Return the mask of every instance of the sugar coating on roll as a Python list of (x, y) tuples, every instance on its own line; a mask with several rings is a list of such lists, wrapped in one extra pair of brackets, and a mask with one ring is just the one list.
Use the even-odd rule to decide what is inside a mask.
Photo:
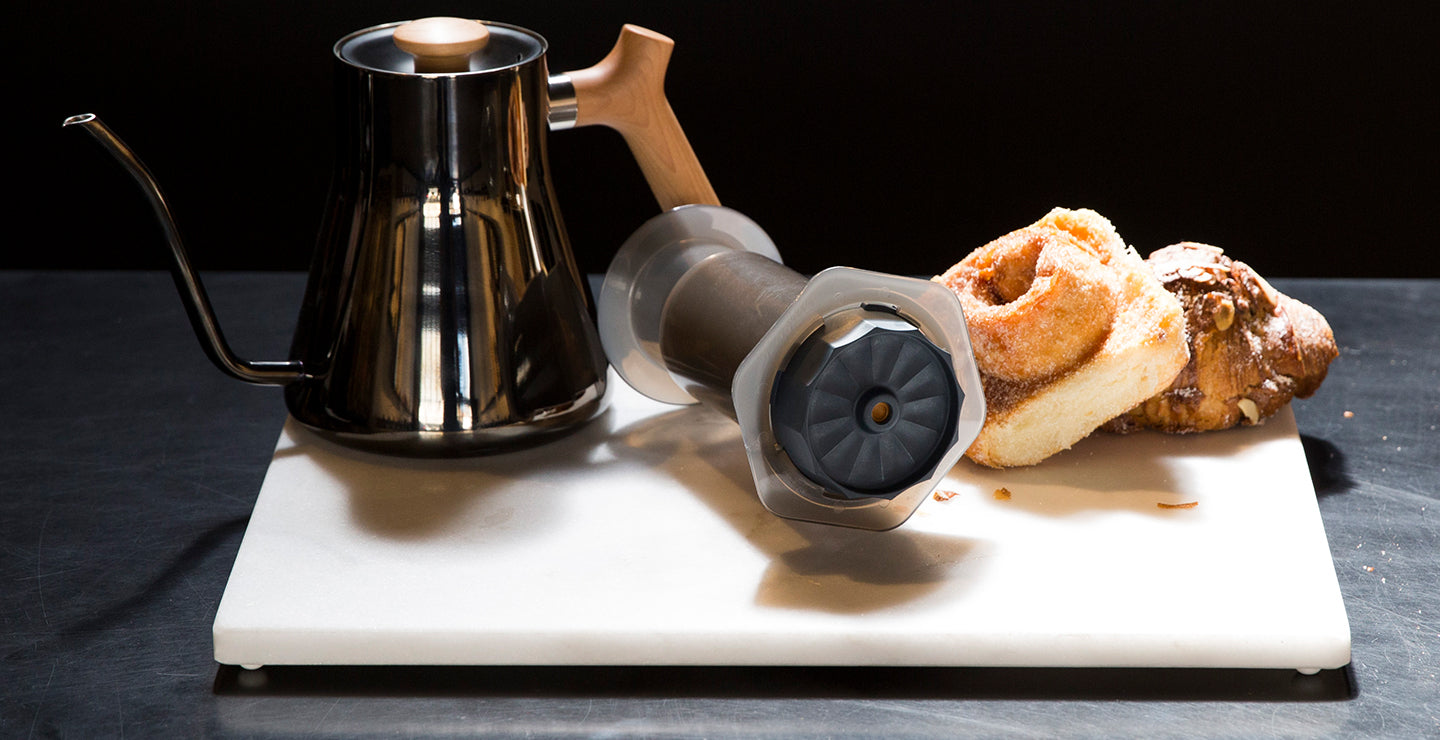
[(1056, 208), (1039, 221), (980, 247), (936, 279), (961, 298), (986, 396), (987, 416), (981, 432), (965, 456), (990, 468), (1035, 464), (1081, 440), (1097, 428), (1167, 388), (1189, 360), (1183, 309), (1178, 298), (1164, 288), (1137, 253), (1125, 244), (1109, 221), (1095, 211)]

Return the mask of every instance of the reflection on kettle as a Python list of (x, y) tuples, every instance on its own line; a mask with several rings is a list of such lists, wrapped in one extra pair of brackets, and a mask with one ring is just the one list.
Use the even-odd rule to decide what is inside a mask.
[(91, 113), (64, 121), (87, 130), (119, 160), (142, 187), (162, 224), (172, 255), (172, 272), (203, 348), (222, 371), (247, 382), (284, 385), (287, 406), (297, 421), (336, 441), (381, 452), (427, 456), (487, 453), (534, 442), (588, 420), (603, 408), (607, 366), (549, 178), (546, 130), (593, 124), (610, 125), (624, 135), (663, 208), (717, 201), (666, 101), (662, 82), (673, 42), (659, 34), (627, 25), (611, 54), (593, 68), (552, 76), (546, 70), (547, 41), (530, 30), (500, 23), (434, 18), (367, 28), (344, 37), (334, 47), (337, 88), (337, 165), (289, 361), (253, 362), (237, 358), (226, 344), (164, 198), (150, 173), (125, 144)]

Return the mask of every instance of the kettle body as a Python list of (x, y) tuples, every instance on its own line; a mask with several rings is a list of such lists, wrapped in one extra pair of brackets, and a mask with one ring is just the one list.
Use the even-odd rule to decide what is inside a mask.
[(549, 85), (544, 38), (517, 27), (489, 23), (489, 40), (475, 72), (426, 75), (403, 71), (408, 59), (390, 40), (391, 25), (356, 32), (336, 43), (336, 169), (291, 353), (310, 371), (285, 389), (286, 404), (297, 421), (349, 444), (421, 454), (484, 451), (562, 429), (592, 417), (602, 406), (607, 367), (551, 183), (547, 149)]

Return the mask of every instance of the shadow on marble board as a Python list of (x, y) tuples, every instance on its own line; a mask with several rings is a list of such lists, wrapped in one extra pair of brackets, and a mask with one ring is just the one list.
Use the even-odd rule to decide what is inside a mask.
[[(675, 495), (692, 496), (725, 522), (769, 562), (754, 595), (756, 603), (777, 608), (856, 614), (903, 606), (945, 589), (965, 588), (981, 561), (970, 556), (977, 543), (960, 537), (900, 529), (879, 533), (776, 518), (760, 503), (736, 423), (720, 414), (701, 407), (680, 407), (620, 425), (609, 411), (574, 433), (545, 445), (495, 456), (460, 459), (416, 460), (387, 457), (343, 447), (290, 423), (286, 431), (295, 444), (282, 444), (276, 455), (276, 463), (304, 456), (344, 490), (351, 516), (364, 531), (387, 540), (413, 542), (458, 535), (456, 528), (481, 526), (488, 544), (498, 544), (499, 538), (536, 536), (555, 523), (550, 514), (561, 507), (562, 490), (536, 490), (536, 496), (556, 496), (555, 510), (545, 504), (508, 506), (493, 500), (537, 468), (564, 472), (573, 486), (589, 472), (603, 478), (615, 468), (632, 469), (634, 462), (674, 479)], [(643, 521), (635, 525), (665, 527), (664, 521)], [(475, 511), (483, 511), (484, 520), (477, 521)]]
[[(615, 455), (636, 457), (653, 468), (668, 470), (686, 491), (707, 506), (768, 559), (769, 564), (757, 588), (755, 603), (769, 607), (846, 614), (860, 614), (897, 607), (925, 598), (942, 589), (964, 589), (982, 562), (971, 556), (979, 544), (963, 537), (898, 528), (881, 532), (831, 526), (777, 517), (765, 508), (756, 494), (754, 481), (735, 423), (717, 413), (699, 408), (647, 418), (616, 432), (611, 449)], [(673, 468), (669, 463), (681, 458), (700, 462), (682, 469)]]

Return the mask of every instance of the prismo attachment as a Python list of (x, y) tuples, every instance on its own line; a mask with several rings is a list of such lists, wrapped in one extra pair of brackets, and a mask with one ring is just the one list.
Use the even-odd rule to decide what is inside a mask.
[(960, 304), (945, 287), (929, 281), (839, 267), (823, 271), (810, 280), (782, 265), (775, 246), (759, 226), (738, 212), (721, 207), (698, 205), (676, 208), (647, 222), (623, 245), (608, 270), (597, 306), (601, 341), (610, 362), (632, 387), (653, 399), (676, 404), (704, 402), (738, 421), (759, 497), (768, 510), (782, 517), (875, 530), (891, 529), (907, 520), (974, 440), (985, 417), (984, 399)]

